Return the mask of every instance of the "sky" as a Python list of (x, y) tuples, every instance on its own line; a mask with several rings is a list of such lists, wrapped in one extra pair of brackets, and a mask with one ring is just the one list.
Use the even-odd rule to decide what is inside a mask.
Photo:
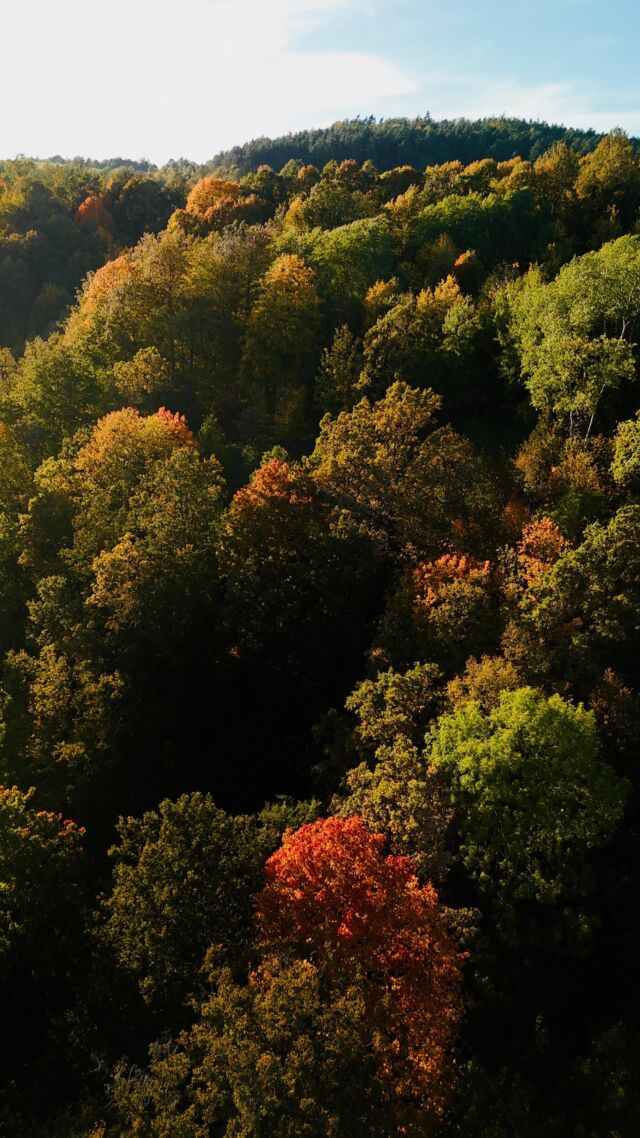
[(0, 0), (2, 59), (0, 70), (0, 157), (37, 156), (144, 157), (158, 164), (182, 156), (204, 163), (220, 150), (262, 135), (273, 136), (358, 115), (384, 117), (430, 113), (434, 117), (511, 115), (604, 130), (617, 126), (640, 136), (640, 0), (371, 0), (112, 0), (98, 5), (79, 0)]

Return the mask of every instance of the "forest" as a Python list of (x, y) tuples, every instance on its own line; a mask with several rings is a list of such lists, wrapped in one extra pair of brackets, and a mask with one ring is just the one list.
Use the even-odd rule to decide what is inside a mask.
[(439, 123), (365, 119), (233, 149), (208, 164), (14, 158), (0, 163), (0, 997), (3, 1030), (0, 1135), (12, 1138), (631, 1138), (640, 1132), (637, 864), (640, 858), (640, 397), (640, 148), (620, 130), (603, 136), (513, 120)]

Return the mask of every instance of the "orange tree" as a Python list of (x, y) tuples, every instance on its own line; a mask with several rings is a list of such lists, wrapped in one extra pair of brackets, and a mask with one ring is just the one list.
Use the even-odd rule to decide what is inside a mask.
[(383, 855), (384, 835), (371, 833), (359, 816), (342, 819), (332, 817), (302, 826), (298, 831), (285, 834), (282, 845), (266, 862), (266, 883), (258, 899), (258, 918), (262, 936), (271, 948), (292, 945), (339, 986), (356, 973), (365, 977), (365, 993), (372, 1030), (371, 1043), (377, 1062), (377, 1074), (387, 1099), (395, 1104), (398, 1133), (427, 1134), (443, 1108), (454, 1072), (451, 1049), (462, 1008), (461, 985), (462, 955), (452, 939), (436, 892), (431, 885), (420, 886), (410, 858)]

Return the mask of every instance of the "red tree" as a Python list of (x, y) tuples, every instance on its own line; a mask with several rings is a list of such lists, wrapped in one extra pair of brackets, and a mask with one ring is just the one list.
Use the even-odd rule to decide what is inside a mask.
[(266, 861), (266, 884), (258, 900), (258, 916), (262, 935), (269, 946), (295, 944), (334, 981), (357, 971), (366, 978), (367, 996), (374, 1026), (373, 1044), (379, 1058), (380, 1073), (389, 1094), (400, 1103), (412, 1104), (417, 1126), (398, 1132), (427, 1133), (424, 1127), (441, 1115), (453, 1069), (451, 1047), (462, 1009), (461, 978), (463, 956), (448, 932), (446, 919), (433, 886), (420, 886), (409, 857), (383, 855), (384, 836), (370, 832), (359, 816), (346, 819), (327, 818), (286, 833), (281, 848)]
[(103, 197), (91, 192), (79, 206), (76, 213), (76, 219), (78, 223), (92, 227), (102, 232), (105, 237), (110, 237), (113, 232), (113, 218), (105, 204)]
[(308, 505), (312, 500), (304, 485), (304, 479), (299, 471), (293, 471), (287, 462), (275, 457), (266, 462), (253, 474), (250, 483), (236, 492), (231, 507), (232, 514), (236, 514), (245, 510), (258, 509), (280, 503)]

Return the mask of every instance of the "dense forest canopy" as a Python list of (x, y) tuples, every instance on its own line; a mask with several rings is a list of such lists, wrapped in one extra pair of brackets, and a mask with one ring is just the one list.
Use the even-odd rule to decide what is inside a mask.
[(281, 166), (291, 159), (322, 165), (331, 160), (353, 159), (359, 162), (372, 161), (381, 172), (407, 163), (420, 167), (456, 160), (467, 164), (487, 157), (500, 161), (519, 156), (533, 161), (557, 142), (564, 142), (581, 155), (593, 150), (602, 137), (598, 132), (512, 118), (433, 120), (429, 114), (414, 119), (392, 118), (377, 120), (373, 117), (342, 121), (325, 128), (297, 132), (276, 139), (260, 138), (217, 154), (212, 160), (212, 166), (232, 170), (242, 175), (262, 164)]
[(390, 1138), (635, 1138), (640, 1124), (636, 871), (639, 856), (640, 584), (640, 158), (633, 140), (510, 120), (435, 123), (428, 119), (355, 122), (232, 150), (207, 166), (17, 160), (0, 163), (0, 984), (5, 1059), (0, 1077), (0, 1133), (16, 1138)]

